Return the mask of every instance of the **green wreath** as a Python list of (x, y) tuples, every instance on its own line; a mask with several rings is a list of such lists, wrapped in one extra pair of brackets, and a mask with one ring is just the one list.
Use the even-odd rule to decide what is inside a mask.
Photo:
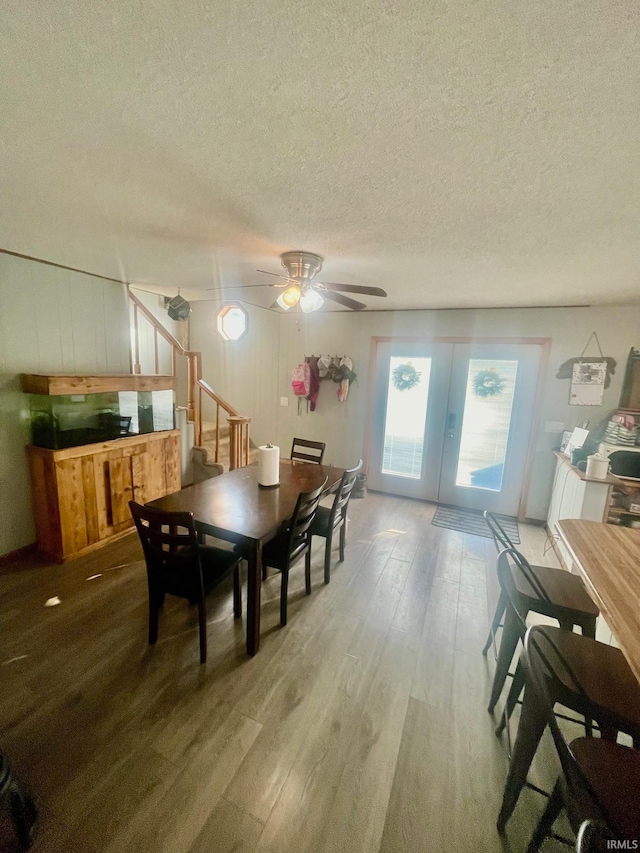
[(475, 394), (480, 397), (486, 398), (498, 395), (503, 392), (506, 382), (494, 369), (480, 370), (473, 379), (473, 386)]
[(408, 390), (416, 386), (419, 382), (421, 377), (421, 373), (417, 371), (409, 362), (398, 366), (392, 371), (392, 379), (394, 387), (399, 390)]

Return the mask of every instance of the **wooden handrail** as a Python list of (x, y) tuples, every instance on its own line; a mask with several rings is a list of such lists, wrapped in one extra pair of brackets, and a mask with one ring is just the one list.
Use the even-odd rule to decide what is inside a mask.
[(202, 394), (205, 393), (216, 405), (215, 438), (215, 461), (219, 462), (220, 428), (219, 408), (223, 409), (229, 417), (230, 433), (230, 470), (249, 464), (249, 425), (252, 419), (240, 415), (234, 407), (216, 393), (213, 389), (202, 377), (202, 352), (185, 349), (179, 342), (132, 292), (129, 287), (128, 294), (134, 308), (135, 358), (134, 372), (141, 373), (139, 349), (138, 316), (143, 316), (154, 329), (154, 356), (156, 373), (159, 367), (158, 334), (172, 347), (172, 375), (176, 376), (176, 354), (187, 357), (188, 393), (187, 408), (189, 420), (194, 423), (194, 444), (199, 445), (202, 440)]

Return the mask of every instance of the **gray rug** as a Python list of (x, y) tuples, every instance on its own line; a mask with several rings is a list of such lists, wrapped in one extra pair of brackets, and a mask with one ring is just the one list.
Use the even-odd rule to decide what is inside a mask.
[[(491, 539), (491, 533), (485, 521), (481, 511), (477, 511), (446, 506), (438, 506), (431, 523), (436, 526), (455, 530)], [(518, 524), (516, 518), (500, 515), (496, 515), (498, 520), (513, 543), (520, 544)]]

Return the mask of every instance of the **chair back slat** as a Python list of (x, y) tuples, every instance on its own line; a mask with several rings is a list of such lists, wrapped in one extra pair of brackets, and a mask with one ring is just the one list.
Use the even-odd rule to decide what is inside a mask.
[[(150, 583), (169, 573), (187, 573), (184, 578), (185, 582), (201, 582), (202, 576), (198, 549), (199, 545), (192, 512), (166, 512), (138, 504), (132, 500), (129, 505), (143, 549)], [(200, 577), (194, 576), (194, 569)]]
[[(326, 443), (322, 442), (298, 438), (293, 439), (291, 454), (290, 459), (318, 464), (322, 464), (323, 459), (326, 446)], [(297, 448), (304, 448), (302, 451)]]
[(364, 464), (361, 458), (355, 467), (345, 471), (339, 484), (331, 510), (329, 521), (330, 529), (336, 517), (339, 512), (346, 513), (346, 508), (350, 499), (357, 475)]
[(300, 493), (289, 526), (289, 548), (290, 552), (294, 549), (299, 541), (306, 536), (308, 531), (315, 516), (317, 508), (327, 481), (329, 477), (325, 477), (325, 479), (321, 485), (315, 489), (307, 492)]

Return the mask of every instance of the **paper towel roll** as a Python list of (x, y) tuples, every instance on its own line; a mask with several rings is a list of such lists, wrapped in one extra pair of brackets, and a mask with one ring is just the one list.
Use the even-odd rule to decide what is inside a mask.
[(280, 450), (279, 446), (267, 445), (258, 447), (258, 484), (266, 487), (278, 485), (280, 481), (279, 472)]

